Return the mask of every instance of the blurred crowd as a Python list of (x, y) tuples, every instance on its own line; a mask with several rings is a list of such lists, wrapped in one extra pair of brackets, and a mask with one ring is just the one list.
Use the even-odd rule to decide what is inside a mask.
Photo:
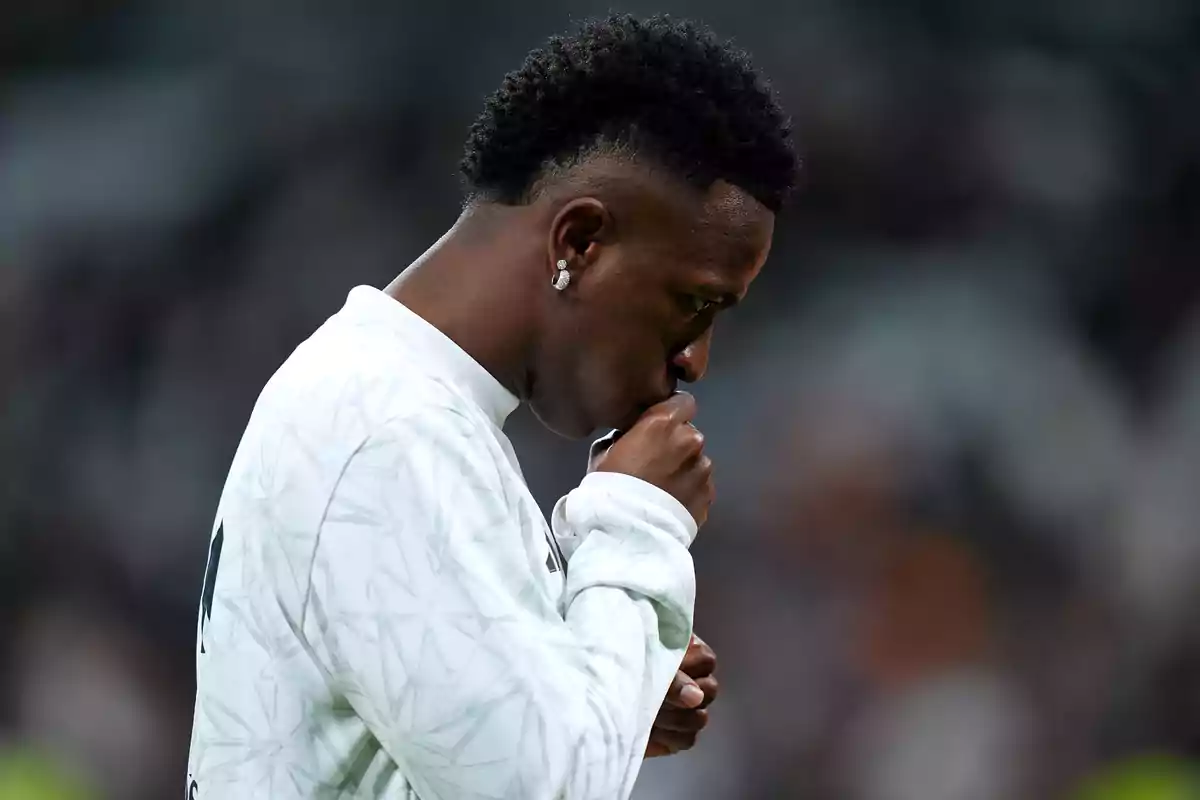
[[(647, 764), (636, 798), (672, 800), (1180, 800), (1200, 798), (1200, 339), (1200, 7), (1191, 0), (925, 0), (624, 4), (623, 9), (696, 15), (752, 51), (794, 116), (805, 163), (801, 194), (780, 220), (772, 259), (743, 308), (719, 324), (709, 379), (696, 388), (720, 497), (694, 548), (699, 584), (696, 631), (718, 651), (723, 690), (710, 730), (692, 753)], [(459, 208), (457, 153), (482, 99), (534, 44), (609, 3), (291, 3), (23, 0), (0, 9), (0, 799), (181, 797), (193, 700), (195, 618), (210, 527), (227, 466), (259, 389), (291, 350), (363, 283), (382, 286), (451, 224)], [(582, 476), (587, 444), (557, 440), (522, 411), (509, 424), (534, 495), (547, 507)]]

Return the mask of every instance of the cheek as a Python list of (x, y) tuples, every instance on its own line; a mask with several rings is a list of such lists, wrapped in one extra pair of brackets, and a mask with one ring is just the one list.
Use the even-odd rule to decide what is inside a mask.
[(665, 351), (659, 339), (641, 330), (630, 327), (605, 342), (596, 362), (595, 376), (605, 384), (596, 391), (619, 402), (641, 402), (660, 391), (660, 384), (666, 371)]
[(644, 288), (626, 290), (621, 297), (609, 296), (604, 303), (598, 303), (579, 319), (577, 329), (581, 337), (577, 344), (574, 367), (578, 383), (585, 388), (594, 404), (621, 411), (631, 403), (640, 403), (662, 391), (666, 370), (667, 348), (663, 333), (664, 309), (655, 305)]

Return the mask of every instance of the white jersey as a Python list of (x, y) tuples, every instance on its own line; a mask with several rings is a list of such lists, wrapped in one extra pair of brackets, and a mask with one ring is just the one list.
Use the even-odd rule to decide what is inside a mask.
[(234, 458), (215, 519), (198, 625), (196, 706), (189, 759), (188, 797), (197, 800), (352, 798), (569, 800), (629, 798), (653, 721), (689, 641), (695, 588), (689, 546), (697, 527), (686, 509), (666, 493), (631, 476), (595, 472), (557, 503), (549, 526), (526, 485), (502, 425), (518, 400), (450, 339), (381, 291), (363, 286), (352, 290), (345, 306), (297, 349), (264, 388)]

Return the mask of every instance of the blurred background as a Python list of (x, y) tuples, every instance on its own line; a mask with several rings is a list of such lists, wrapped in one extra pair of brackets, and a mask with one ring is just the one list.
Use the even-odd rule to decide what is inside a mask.
[[(696, 389), (721, 492), (710, 523), (694, 546), (699, 582), (697, 630), (719, 652), (723, 692), (710, 730), (692, 753), (647, 764), (637, 798), (859, 800), (1180, 800), (1200, 797), (1200, 265), (1200, 8), (1194, 0), (816, 0), (662, 1), (621, 7), (696, 16), (753, 52), (794, 117), (806, 165), (799, 199), (781, 218), (773, 257), (745, 306), (719, 325), (710, 377)], [(182, 797), (193, 701), (195, 622), (209, 531), (227, 467), (259, 390), (278, 365), (361, 283), (383, 286), (454, 221), (460, 204), (456, 158), (482, 97), (543, 38), (609, 6), (589, 2), (283, 3), (226, 1), (16, 0), (0, 13), (0, 799)], [(522, 411), (509, 425), (535, 495), (547, 508), (582, 477), (587, 444), (558, 441)]]

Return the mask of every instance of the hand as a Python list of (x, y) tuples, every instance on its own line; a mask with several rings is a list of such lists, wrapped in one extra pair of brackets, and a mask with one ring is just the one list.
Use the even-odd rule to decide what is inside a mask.
[(704, 435), (690, 423), (696, 412), (696, 402), (690, 394), (681, 392), (647, 410), (627, 432), (606, 437), (593, 445), (588, 471), (608, 471), (629, 474), (659, 487), (679, 500), (689, 510), (699, 527), (705, 523), (714, 495), (711, 460), (703, 453)]
[(653, 727), (645, 755), (648, 758), (670, 755), (692, 748), (699, 733), (708, 723), (708, 706), (718, 696), (719, 686), (715, 676), (716, 656), (710, 647), (697, 637), (693, 636), (681, 666), (671, 686)]

